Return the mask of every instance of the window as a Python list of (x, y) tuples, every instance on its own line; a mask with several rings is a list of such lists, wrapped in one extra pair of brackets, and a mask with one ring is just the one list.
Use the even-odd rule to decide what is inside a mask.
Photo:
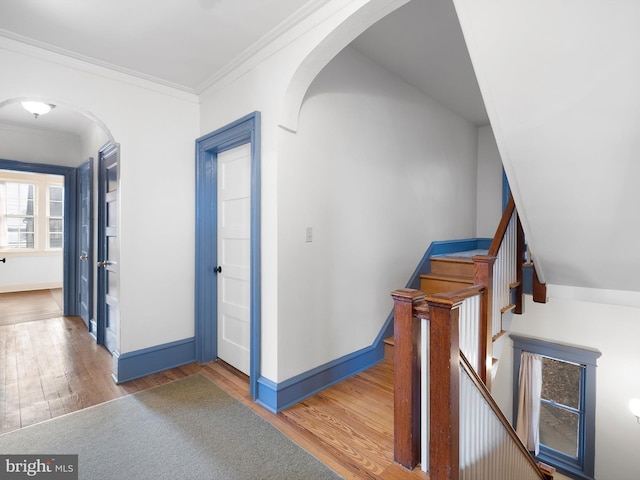
[(61, 176), (4, 171), (0, 171), (0, 250), (27, 251), (61, 250), (63, 246), (63, 231), (64, 193), (63, 180)]
[(514, 422), (517, 417), (518, 375), (522, 351), (538, 354), (542, 357), (542, 381), (539, 429), (540, 449), (537, 459), (556, 467), (561, 473), (577, 479), (591, 479), (594, 474), (595, 432), (595, 389), (596, 361), (601, 353), (595, 351), (512, 335), (514, 346)]
[(9, 248), (34, 248), (35, 240), (35, 187), (33, 184), (21, 183), (4, 183), (5, 210), (6, 234), (4, 235), (5, 241), (5, 245)]
[(50, 185), (48, 191), (49, 195), (48, 208), (48, 249), (61, 249), (63, 246), (63, 222), (64, 200), (64, 191), (62, 186), (58, 185)]

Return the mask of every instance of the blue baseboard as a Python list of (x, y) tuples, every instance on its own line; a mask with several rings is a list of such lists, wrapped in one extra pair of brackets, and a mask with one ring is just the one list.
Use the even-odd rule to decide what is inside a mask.
[(256, 402), (275, 413), (279, 412), (318, 392), (376, 364), (384, 358), (384, 344), (380, 342), (370, 346), (299, 375), (278, 384), (266, 378), (259, 378), (257, 384)]
[[(324, 389), (374, 365), (384, 358), (384, 339), (393, 335), (393, 310), (389, 315), (383, 327), (372, 345), (361, 350), (323, 365), (278, 384), (264, 377), (258, 378), (256, 392), (256, 401), (271, 411), (277, 413)], [(489, 249), (492, 240), (484, 238), (432, 242), (413, 274), (407, 283), (406, 288), (419, 288), (420, 282), (420, 275), (430, 273), (430, 264), (429, 260), (431, 256), (480, 249)]]
[(195, 351), (195, 337), (172, 342), (114, 356), (114, 362), (115, 366), (113, 376), (118, 384), (122, 383), (155, 373), (193, 362), (196, 360)]
[[(354, 375), (380, 362), (384, 357), (384, 339), (393, 335), (393, 312), (391, 312), (379, 334), (372, 345), (320, 366), (280, 383), (276, 383), (264, 377), (257, 378), (255, 401), (274, 413), (279, 412), (326, 388)], [(195, 337), (114, 356), (115, 369), (114, 374), (117, 383), (121, 383), (196, 361)], [(407, 288), (418, 288), (421, 274), (430, 273), (430, 256), (480, 249), (488, 249), (492, 239), (475, 238), (473, 239), (434, 242), (430, 245), (418, 266), (406, 285)]]

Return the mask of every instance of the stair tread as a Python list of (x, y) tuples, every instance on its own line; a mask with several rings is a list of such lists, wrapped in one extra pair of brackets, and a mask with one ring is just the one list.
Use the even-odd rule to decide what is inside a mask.
[(430, 258), (431, 261), (444, 262), (467, 263), (473, 264), (473, 261), (471, 257), (465, 257), (439, 256), (435, 256)]
[(459, 252), (456, 252), (432, 256), (432, 258), (466, 258), (470, 259), (474, 256), (479, 255), (487, 255), (489, 250), (481, 249), (476, 249), (472, 250)]
[(448, 281), (473, 284), (473, 279), (467, 276), (452, 275), (448, 274), (432, 273), (427, 274), (420, 274), (420, 278), (430, 279), (434, 279)]

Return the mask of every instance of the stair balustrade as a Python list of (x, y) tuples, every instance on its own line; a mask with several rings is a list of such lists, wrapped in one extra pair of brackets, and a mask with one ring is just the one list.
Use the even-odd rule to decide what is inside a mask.
[(535, 463), (489, 394), (491, 375), (493, 341), (503, 333), (502, 314), (509, 309), (522, 314), (524, 235), (512, 197), (508, 204), (487, 255), (474, 255), (474, 285), (450, 292), (431, 294), (412, 289), (401, 289), (391, 293), (394, 300), (394, 360), (395, 364), (394, 407), (394, 460), (411, 470), (421, 461), (423, 471), (428, 471), (431, 480), (522, 478), (523, 480), (548, 478)]
[[(479, 338), (483, 300), (487, 293), (485, 286), (475, 286), (453, 292), (429, 295), (417, 290), (404, 289), (393, 292), (396, 327), (394, 337), (395, 374), (394, 419), (395, 424), (394, 459), (411, 470), (422, 460), (422, 469), (429, 472), (430, 480), (488, 479), (503, 478), (546, 479), (496, 405), (471, 363), (481, 364)], [(502, 471), (508, 468), (509, 476), (471, 476), (469, 472), (486, 471)], [(499, 425), (494, 423), (487, 439), (487, 423), (491, 416), (500, 419)], [(469, 361), (461, 350), (477, 358)], [(514, 441), (521, 446), (508, 445)], [(478, 389), (483, 400), (478, 400)], [(461, 418), (465, 425), (461, 430)]]
[[(490, 318), (491, 336), (494, 340), (503, 332), (502, 319), (502, 314), (513, 307), (515, 313), (523, 313), (522, 299), (523, 295), (522, 266), (524, 258), (524, 236), (513, 198), (511, 197), (506, 207), (487, 255), (473, 256), (476, 271), (475, 283), (486, 285), (489, 290), (491, 308), (489, 310)], [(490, 278), (485, 271), (486, 268), (491, 268)], [(481, 271), (483, 276), (477, 277)], [(515, 295), (511, 294), (515, 288)]]

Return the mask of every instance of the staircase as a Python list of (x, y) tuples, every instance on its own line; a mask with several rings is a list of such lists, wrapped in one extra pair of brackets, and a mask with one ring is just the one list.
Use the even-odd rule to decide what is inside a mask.
[[(533, 460), (490, 395), (491, 382), (508, 328), (505, 312), (522, 313), (523, 282), (522, 269), (525, 248), (524, 237), (514, 204), (511, 198), (489, 249), (430, 255), (428, 267), (419, 276), (419, 291), (415, 286), (397, 290), (391, 293), (394, 300), (394, 459), (409, 469), (420, 463), (432, 480), (458, 480), (500, 478), (543, 479), (550, 477)], [(501, 472), (497, 477), (489, 472)]]
[(442, 293), (461, 289), (474, 285), (474, 265), (472, 257), (476, 255), (487, 255), (488, 250), (472, 250), (472, 251), (434, 256), (430, 258), (431, 273), (420, 275), (420, 290), (428, 294)]
[[(475, 270), (473, 257), (488, 255), (488, 250), (475, 249), (474, 250), (431, 256), (430, 261), (430, 273), (420, 275), (420, 290), (426, 294), (436, 294), (449, 292), (469, 287), (475, 285)], [(500, 309), (500, 318), (499, 327), (492, 335), (492, 353), (491, 380), (495, 377), (497, 366), (502, 350), (503, 339), (508, 331), (508, 327), (503, 319), (504, 314), (516, 309), (515, 296), (519, 281), (509, 284), (511, 301)]]

